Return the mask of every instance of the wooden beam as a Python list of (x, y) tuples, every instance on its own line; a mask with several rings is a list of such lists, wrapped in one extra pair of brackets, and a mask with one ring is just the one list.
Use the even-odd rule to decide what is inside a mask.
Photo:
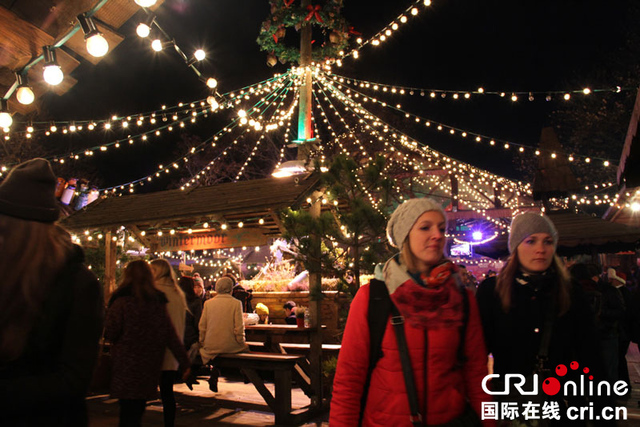
[[(88, 53), (84, 39), (84, 35), (82, 31), (78, 31), (63, 45), (94, 65), (99, 63), (105, 57), (95, 57)], [(124, 36), (114, 31), (108, 26), (97, 19), (93, 19), (99, 31), (103, 34), (109, 45), (109, 53), (119, 44), (124, 40)]]
[(136, 225), (132, 225), (127, 227), (127, 228), (144, 247), (150, 248), (151, 246), (151, 242), (146, 237), (142, 235), (141, 231)]
[(268, 209), (269, 214), (278, 228), (282, 234), (284, 234), (286, 230), (283, 225), (279, 217), (276, 212), (272, 209)]
[(22, 19), (14, 13), (3, 7), (0, 7), (0, 40), (2, 40), (2, 45), (0, 48), (0, 67), (5, 67), (13, 71), (20, 69), (28, 63), (32, 57), (36, 57), (42, 54), (42, 46), (54, 44), (55, 38), (43, 31), (36, 26)]

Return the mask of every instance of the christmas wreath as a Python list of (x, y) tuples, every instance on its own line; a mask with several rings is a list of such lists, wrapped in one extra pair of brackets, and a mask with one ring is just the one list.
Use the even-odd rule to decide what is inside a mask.
[(339, 52), (345, 49), (348, 45), (350, 31), (347, 23), (341, 15), (342, 0), (326, 0), (323, 6), (317, 5), (311, 5), (305, 8), (293, 4), (295, 0), (271, 0), (271, 14), (263, 23), (257, 40), (261, 50), (269, 52), (267, 62), (268, 66), (274, 66), (279, 59), (281, 63), (294, 62), (299, 62), (300, 56), (299, 46), (287, 46), (282, 43), (286, 33), (286, 28), (294, 27), (297, 32), (305, 24), (311, 24), (319, 26), (330, 34), (320, 46), (312, 46), (312, 60), (319, 62), (329, 59), (335, 59), (339, 57)]

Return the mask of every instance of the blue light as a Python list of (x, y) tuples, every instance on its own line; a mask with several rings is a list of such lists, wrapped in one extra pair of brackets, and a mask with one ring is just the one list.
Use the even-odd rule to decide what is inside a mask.
[(483, 233), (480, 231), (476, 231), (472, 233), (472, 236), (475, 241), (479, 241), (483, 239)]

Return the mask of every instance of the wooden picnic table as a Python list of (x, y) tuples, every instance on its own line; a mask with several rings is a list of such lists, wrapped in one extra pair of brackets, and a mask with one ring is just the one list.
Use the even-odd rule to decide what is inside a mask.
[[(310, 343), (310, 335), (314, 329), (305, 327), (299, 327), (295, 325), (283, 324), (258, 324), (245, 326), (245, 334), (248, 341), (263, 341), (266, 351), (280, 354), (285, 353), (279, 345), (286, 342), (305, 343)], [(298, 360), (294, 371), (294, 379), (307, 396), (312, 397), (314, 393), (311, 381), (309, 361), (306, 358)], [(322, 325), (321, 328), (326, 328), (326, 325)]]

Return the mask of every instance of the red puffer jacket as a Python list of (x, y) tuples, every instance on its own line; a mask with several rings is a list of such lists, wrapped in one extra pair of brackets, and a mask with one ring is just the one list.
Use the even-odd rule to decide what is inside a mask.
[[(481, 390), (481, 382), (487, 371), (487, 358), (478, 309), (473, 295), (469, 293), (469, 315), (466, 334), (465, 350), (467, 361), (462, 369), (456, 369), (459, 334), (458, 328), (437, 329), (428, 331), (428, 352), (425, 348), (424, 330), (415, 328), (405, 321), (405, 331), (421, 410), (426, 406), (427, 410), (426, 421), (428, 425), (450, 422), (464, 411), (468, 399), (476, 413), (481, 414), (481, 402), (493, 400)], [(361, 399), (369, 362), (369, 337), (368, 318), (369, 286), (365, 285), (360, 289), (352, 302), (343, 340), (335, 376), (329, 424), (333, 427), (358, 425)], [(382, 345), (382, 356), (373, 371), (363, 420), (363, 426), (411, 426), (408, 399), (393, 326), (388, 322)], [(424, 373), (427, 366), (427, 396), (425, 400)]]

